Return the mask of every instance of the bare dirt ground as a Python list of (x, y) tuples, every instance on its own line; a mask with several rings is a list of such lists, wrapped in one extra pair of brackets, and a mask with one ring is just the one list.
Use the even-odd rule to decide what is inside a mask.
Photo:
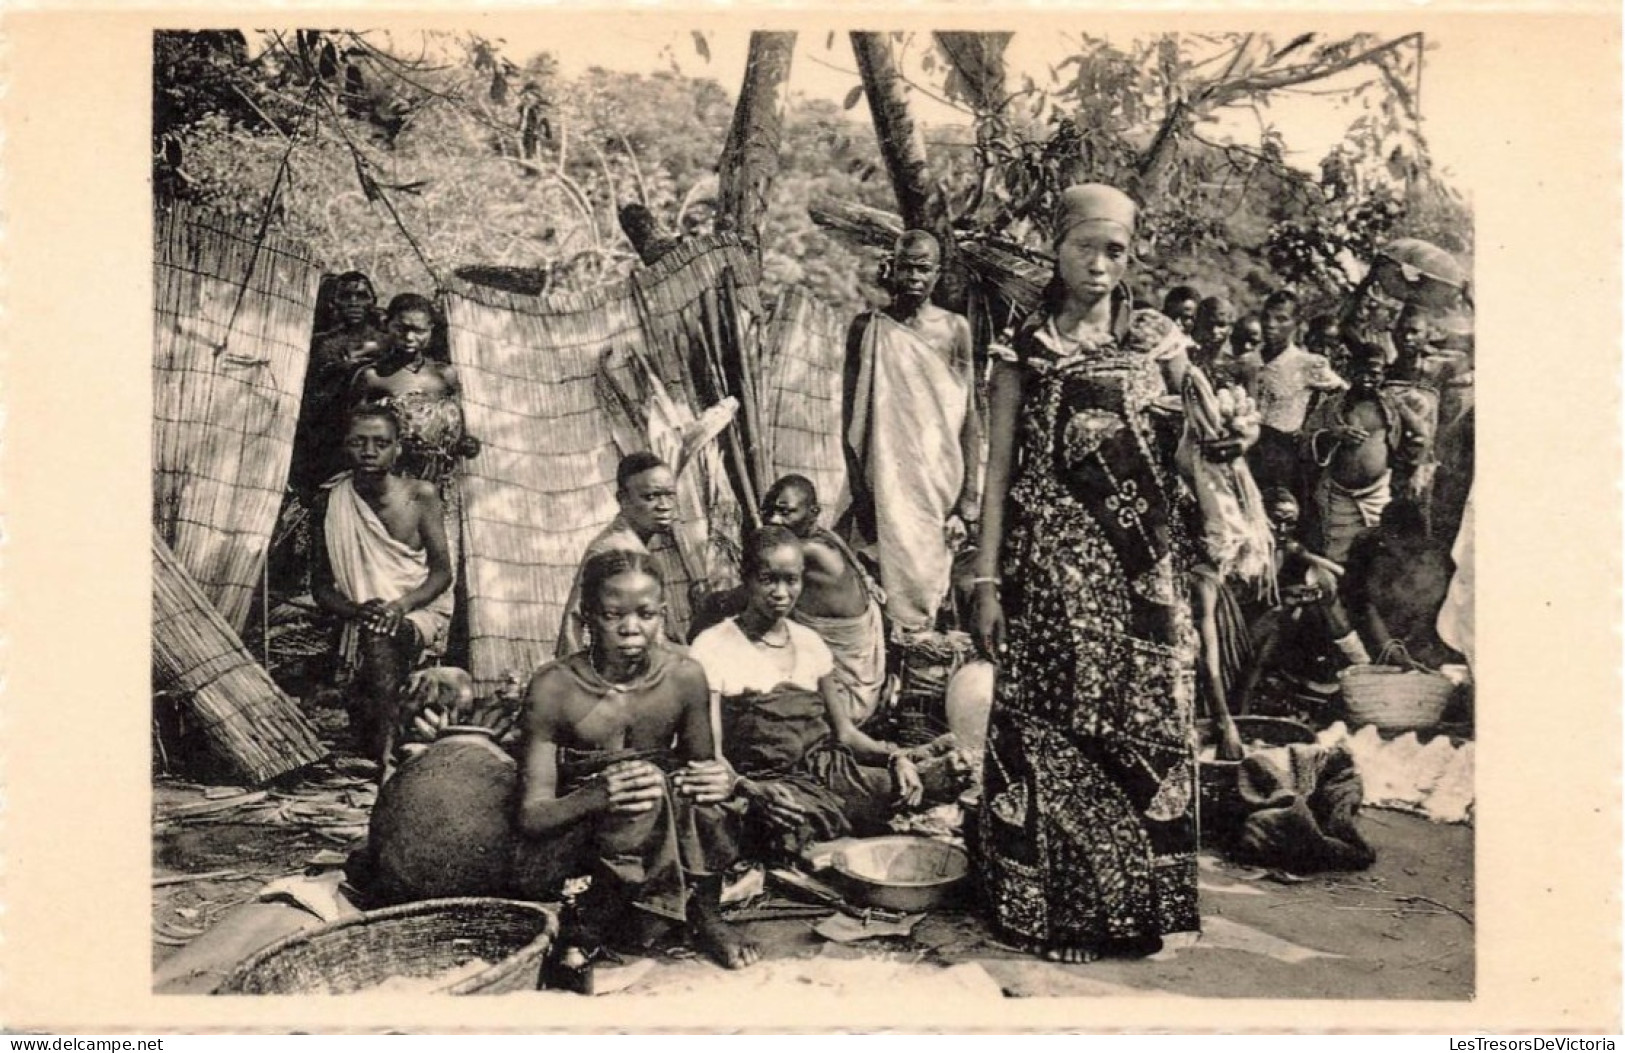
[[(878, 937), (847, 944), (830, 943), (812, 931), (818, 918), (750, 922), (744, 927), (767, 950), (764, 964), (738, 974), (726, 974), (702, 960), (659, 954), (618, 997), (703, 992), (729, 997), (791, 985), (859, 990), (876, 983), (933, 982), (945, 991), (1015, 996), (1108, 995), (1165, 992), (1188, 996), (1341, 999), (1469, 999), (1475, 990), (1473, 830), (1396, 812), (1366, 809), (1358, 823), (1379, 856), (1370, 871), (1300, 879), (1233, 866), (1211, 853), (1203, 853), (1201, 877), (1202, 936), (1193, 942), (1177, 937), (1153, 959), (1070, 966), (1037, 961), (994, 943), (972, 910), (929, 915), (906, 937)], [(370, 786), (341, 765), (320, 768), (296, 786), (238, 798), (188, 785), (160, 782), (154, 844), (153, 948), (155, 968), (222, 918), (251, 900), (266, 881), (300, 871), (313, 860), (333, 864), (365, 833), (355, 822), (371, 804)]]

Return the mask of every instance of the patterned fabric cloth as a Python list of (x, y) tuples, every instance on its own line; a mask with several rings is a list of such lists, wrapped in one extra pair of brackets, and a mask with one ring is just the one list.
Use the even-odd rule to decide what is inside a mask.
[(404, 475), (444, 485), (451, 483), (458, 460), (458, 448), (464, 437), (464, 422), (459, 400), (455, 397), (415, 391), (381, 398), (376, 401), (393, 409), (400, 424), (402, 449), (397, 469)]
[(1170, 342), (1185, 339), (1168, 319), (1153, 311), (1120, 312), (1114, 336), (1089, 346), (1066, 341), (1042, 315), (1025, 325), (1009, 350), (996, 346), (992, 353), (1023, 368), (1027, 379), (1002, 557), (1006, 639), (990, 721), (984, 780), (980, 868), (996, 927), (1010, 939), (1045, 946), (1089, 947), (1198, 928), (1193, 727), (1196, 640), (1188, 609), (1185, 569), (1190, 564), (1189, 503), (1173, 465), (1174, 437), (1154, 424), (1152, 403), (1165, 390), (1157, 362)]
[(1263, 365), (1257, 376), (1257, 400), (1264, 425), (1281, 433), (1296, 434), (1302, 427), (1315, 393), (1341, 390), (1347, 387), (1347, 382), (1337, 375), (1326, 358), (1294, 345)]

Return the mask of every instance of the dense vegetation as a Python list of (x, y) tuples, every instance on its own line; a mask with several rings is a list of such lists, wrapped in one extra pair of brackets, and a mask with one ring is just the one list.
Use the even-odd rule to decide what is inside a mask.
[[(624, 274), (637, 260), (616, 219), (619, 205), (642, 201), (667, 230), (678, 234), (715, 192), (715, 172), (738, 88), (670, 71), (639, 75), (595, 69), (566, 80), (546, 53), (516, 63), (480, 37), (440, 35), (406, 41), (353, 32), (267, 34), (252, 41), (236, 33), (164, 33), (154, 42), (155, 191), (160, 201), (189, 200), (295, 236), (330, 268), (367, 270), (382, 290), (425, 289), (469, 264), (527, 269), (550, 289), (583, 289)], [(1460, 197), (1431, 178), (1417, 124), (1400, 65), (1371, 80), (1382, 103), (1350, 128), (1347, 145), (1314, 176), (1286, 167), (1267, 127), (1259, 149), (1210, 138), (1199, 119), (1175, 128), (1171, 98), (1194, 113), (1206, 39), (1167, 35), (1127, 47), (1090, 39), (1043, 85), (1021, 76), (995, 112), (928, 41), (916, 48), (909, 76), (978, 115), (975, 124), (927, 130), (932, 166), (948, 196), (957, 225), (1038, 246), (1044, 240), (1043, 215), (1055, 187), (1078, 177), (1130, 183), (1156, 169), (1143, 247), (1149, 282), (1185, 281), (1252, 300), (1266, 286), (1288, 280), (1323, 298), (1346, 289), (1375, 244), (1396, 233), (1420, 234), (1471, 255), (1471, 217)], [(862, 304), (871, 270), (864, 255), (813, 226), (805, 206), (823, 196), (894, 208), (872, 129), (834, 102), (790, 97), (762, 260), (769, 287), (798, 284), (844, 310)], [(1269, 48), (1248, 81), (1237, 74), (1209, 93), (1214, 107), (1268, 96), (1271, 70), (1296, 70), (1288, 48)], [(1313, 59), (1334, 70), (1355, 40), (1322, 46)], [(1159, 145), (1171, 127), (1180, 147), (1164, 156)], [(1236, 52), (1259, 46), (1248, 36)]]

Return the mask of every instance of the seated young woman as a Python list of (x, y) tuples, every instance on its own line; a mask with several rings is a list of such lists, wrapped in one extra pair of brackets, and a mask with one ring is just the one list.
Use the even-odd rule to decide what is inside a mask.
[(881, 833), (898, 809), (919, 806), (925, 794), (914, 762), (918, 753), (872, 739), (856, 727), (840, 699), (833, 655), (817, 633), (788, 619), (803, 588), (804, 560), (799, 537), (782, 526), (765, 526), (746, 542), (744, 554), (745, 610), (698, 635), (689, 652), (704, 670), (709, 684), (713, 717), (723, 755), (740, 777), (735, 792), (752, 804), (745, 834), (752, 851), (792, 854), (811, 843), (854, 834)]

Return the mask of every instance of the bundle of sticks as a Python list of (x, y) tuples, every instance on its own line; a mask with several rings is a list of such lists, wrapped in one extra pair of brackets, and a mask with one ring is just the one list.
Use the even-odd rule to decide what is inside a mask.
[(689, 366), (701, 402), (712, 406), (731, 398), (737, 400), (739, 411), (724, 435), (729, 480), (750, 526), (759, 528), (761, 499), (772, 482), (773, 465), (766, 420), (763, 413), (765, 382), (760, 320), (752, 317), (743, 309), (736, 276), (731, 267), (723, 272), (720, 287), (705, 291), (700, 300), (701, 339), (690, 348)]

